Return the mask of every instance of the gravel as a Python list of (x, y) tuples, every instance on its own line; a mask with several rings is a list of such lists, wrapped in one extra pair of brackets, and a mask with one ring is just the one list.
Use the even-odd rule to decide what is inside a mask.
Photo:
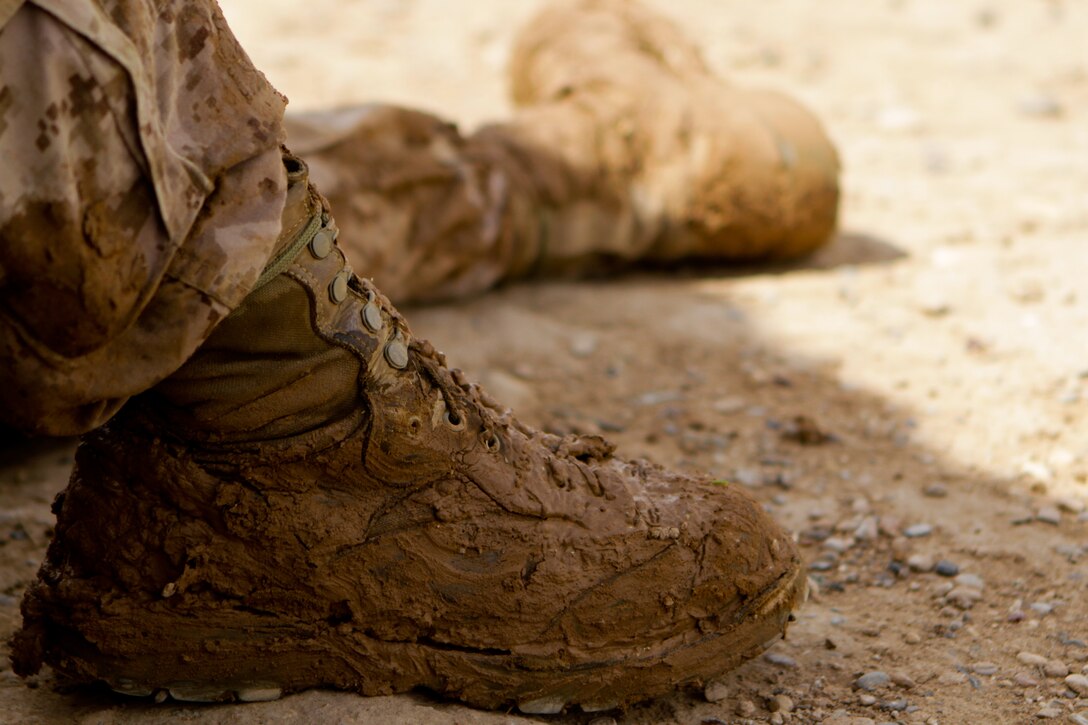
[(856, 680), (854, 684), (856, 688), (870, 692), (885, 686), (890, 682), (890, 676), (886, 673), (882, 671), (872, 671), (863, 675)]
[(1039, 684), (1037, 679), (1026, 673), (1021, 672), (1016, 674), (1013, 679), (1016, 684), (1022, 687), (1035, 687)]
[(1057, 660), (1049, 660), (1043, 667), (1043, 672), (1047, 677), (1056, 678), (1063, 678), (1069, 675), (1069, 668), (1064, 662)]
[(707, 701), (714, 703), (719, 702), (727, 698), (730, 694), (729, 689), (723, 682), (715, 681), (708, 684), (704, 690), (704, 696)]
[(773, 697), (768, 704), (768, 708), (772, 713), (779, 712), (787, 713), (792, 712), (794, 705), (793, 701), (788, 695), (780, 694)]
[(1062, 515), (1059, 509), (1055, 506), (1043, 506), (1037, 512), (1035, 518), (1037, 520), (1047, 524), (1056, 525), (1060, 524)]
[(1084, 696), (1088, 696), (1088, 676), (1081, 674), (1069, 674), (1064, 681), (1068, 687), (1079, 695)]
[(1048, 661), (1046, 657), (1027, 651), (1022, 651), (1017, 654), (1017, 660), (1022, 664), (1035, 667), (1042, 667), (1046, 665)]
[(903, 673), (891, 673), (891, 681), (896, 685), (904, 689), (913, 689), (916, 685), (915, 681), (910, 676)]
[(959, 586), (967, 587), (981, 591), (985, 588), (985, 583), (978, 575), (970, 573), (959, 574), (955, 579), (955, 583)]
[(982, 599), (982, 591), (970, 587), (958, 586), (946, 595), (946, 600), (961, 610), (966, 610), (972, 608), (976, 602)]
[(764, 655), (764, 659), (768, 662), (775, 665), (794, 669), (798, 668), (798, 663), (791, 657), (779, 652), (769, 652)]
[(914, 554), (909, 557), (906, 562), (910, 570), (917, 572), (927, 572), (932, 571), (935, 565), (933, 558), (923, 554)]
[(906, 527), (903, 531), (903, 535), (909, 538), (919, 538), (928, 536), (932, 533), (933, 529), (932, 525), (927, 523), (919, 523)]
[(1062, 497), (1055, 500), (1057, 507), (1063, 511), (1074, 514), (1080, 514), (1085, 511), (1086, 505), (1084, 501), (1078, 498), (1068, 497)]
[(955, 577), (959, 572), (959, 566), (953, 562), (946, 560), (941, 560), (936, 563), (935, 569), (936, 573), (945, 577)]

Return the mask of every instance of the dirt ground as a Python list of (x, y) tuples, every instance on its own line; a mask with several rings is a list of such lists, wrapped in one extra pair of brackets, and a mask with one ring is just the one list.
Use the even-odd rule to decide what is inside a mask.
[[(537, 719), (471, 710), (420, 695), (366, 699), (345, 693), (309, 692), (271, 703), (222, 707), (156, 706), (91, 692), (56, 692), (48, 674), (25, 687), (0, 663), (0, 721), (58, 723), (504, 723), (525, 722), (713, 725), (719, 723), (1020, 723), (1041, 719), (1088, 724), (1088, 688), (1074, 676), (1088, 670), (1088, 190), (1088, 4), (1074, 0), (764, 0), (758, 3), (656, 0), (702, 43), (713, 66), (739, 83), (771, 85), (804, 99), (824, 120), (843, 153), (845, 191), (841, 233), (828, 250), (790, 267), (645, 272), (593, 283), (554, 282), (519, 286), (459, 305), (409, 311), (413, 327), (529, 422), (556, 431), (605, 432), (625, 454), (712, 473), (746, 486), (799, 536), (817, 591), (783, 642), (699, 696), (678, 696), (599, 718), (579, 714)], [(223, 0), (229, 20), (256, 62), (299, 109), (381, 99), (438, 110), (468, 127), (505, 111), (502, 71), (509, 38), (538, 3), (494, 0)], [(17, 627), (19, 599), (48, 543), (50, 498), (65, 484), (72, 444), (15, 443), (3, 451), (0, 472), (0, 639)]]

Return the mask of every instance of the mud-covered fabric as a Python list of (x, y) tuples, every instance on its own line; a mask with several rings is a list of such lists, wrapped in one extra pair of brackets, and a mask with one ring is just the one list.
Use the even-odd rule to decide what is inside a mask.
[(81, 433), (103, 423), (128, 397), (146, 389), (178, 368), (208, 335), (214, 325), (240, 303), (266, 263), (278, 236), (286, 184), (281, 159), (283, 99), (253, 66), (229, 30), (214, 0), (27, 0), (0, 29), (0, 347), (0, 421), (27, 429), (57, 434)]

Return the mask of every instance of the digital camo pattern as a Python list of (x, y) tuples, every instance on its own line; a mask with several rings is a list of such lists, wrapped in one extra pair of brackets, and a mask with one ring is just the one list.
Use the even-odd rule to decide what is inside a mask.
[(212, 0), (37, 0), (23, 4), (0, 30), (0, 198), (0, 366), (6, 383), (0, 393), (0, 408), (7, 424), (54, 434), (75, 434), (102, 424), (130, 396), (153, 385), (181, 365), (220, 320), (239, 304), (262, 270), (278, 236), (286, 183), (281, 161), (283, 99), (250, 63)]

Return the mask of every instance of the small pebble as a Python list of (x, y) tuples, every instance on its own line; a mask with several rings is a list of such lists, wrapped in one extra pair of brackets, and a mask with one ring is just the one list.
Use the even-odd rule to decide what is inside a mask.
[(914, 632), (910, 632), (905, 635), (904, 640), (907, 644), (915, 645), (922, 641), (920, 635)]
[(972, 608), (976, 602), (982, 598), (982, 591), (968, 587), (960, 586), (955, 588), (946, 595), (946, 599), (955, 606), (962, 610), (966, 610)]
[(1035, 667), (1041, 667), (1046, 665), (1048, 661), (1047, 658), (1037, 654), (1026, 651), (1022, 651), (1017, 654), (1017, 660), (1022, 664)]
[(1065, 663), (1059, 660), (1049, 660), (1043, 667), (1043, 672), (1047, 677), (1058, 678), (1065, 678), (1069, 673), (1069, 668)]
[(823, 543), (824, 547), (838, 553), (843, 553), (851, 548), (855, 543), (853, 538), (837, 537), (832, 537), (827, 539)]
[(605, 716), (603, 717), (597, 717), (590, 721), (588, 725), (617, 725), (617, 721), (612, 717)]
[(1084, 501), (1080, 499), (1071, 497), (1057, 498), (1055, 502), (1060, 510), (1073, 514), (1079, 514), (1085, 511), (1086, 505)]
[(1010, 523), (1017, 526), (1032, 523), (1035, 519), (1035, 512), (1031, 509), (1023, 509), (1014, 513), (1010, 519)]
[(770, 663), (780, 666), (790, 668), (797, 668), (798, 666), (796, 660), (780, 652), (769, 652), (764, 655), (764, 659)]
[(876, 539), (879, 531), (878, 526), (878, 519), (874, 516), (866, 516), (860, 523), (853, 533), (855, 539), (862, 541), (871, 541)]
[(877, 698), (869, 694), (863, 694), (859, 695), (858, 702), (863, 706), (872, 706), (877, 702)]
[(1069, 717), (1070, 722), (1076, 725), (1088, 725), (1088, 711), (1082, 711), (1084, 712), (1071, 714)]
[(977, 575), (969, 573), (965, 573), (957, 576), (955, 580), (957, 585), (967, 587), (981, 591), (985, 588), (984, 581)]
[(1054, 719), (1060, 717), (1062, 713), (1060, 709), (1052, 706), (1048, 706), (1040, 710), (1036, 714), (1036, 718), (1041, 719)]
[(941, 483), (935, 483), (928, 486), (924, 489), (924, 495), (935, 498), (942, 498), (948, 496), (948, 490), (947, 486)]
[(735, 471), (734, 478), (737, 482), (746, 487), (751, 488), (759, 487), (763, 485), (763, 478), (762, 474), (759, 470), (752, 468), (743, 468)]
[(1021, 672), (1016, 674), (1013, 679), (1016, 684), (1023, 687), (1035, 687), (1039, 684), (1037, 680), (1029, 674)]
[(936, 573), (945, 577), (955, 577), (959, 572), (959, 568), (957, 564), (948, 560), (941, 560), (936, 563), (935, 569)]
[(737, 714), (743, 717), (751, 717), (756, 711), (756, 706), (751, 700), (742, 699), (737, 703), (736, 708)]
[(942, 673), (938, 678), (938, 684), (943, 685), (955, 685), (965, 683), (969, 677), (965, 673), (956, 671)]
[(1035, 516), (1036, 520), (1053, 525), (1058, 525), (1061, 521), (1061, 511), (1055, 506), (1044, 506), (1037, 511)]
[(795, 705), (789, 696), (782, 694), (774, 696), (768, 704), (768, 709), (773, 713), (781, 712), (786, 713), (791, 713)]
[(925, 523), (919, 523), (907, 527), (903, 531), (903, 535), (909, 538), (919, 538), (927, 536), (931, 534), (933, 529), (932, 525)]
[(856, 680), (854, 684), (856, 688), (871, 692), (888, 684), (890, 678), (887, 673), (880, 671), (872, 671), (863, 675)]
[(597, 336), (592, 333), (582, 333), (575, 336), (570, 343), (570, 351), (575, 357), (582, 358), (590, 357), (596, 350), (599, 342)]
[(913, 554), (907, 560), (907, 564), (910, 570), (917, 572), (927, 572), (932, 571), (935, 565), (933, 558), (923, 554)]
[(898, 686), (905, 689), (913, 689), (916, 685), (915, 681), (910, 677), (904, 673), (891, 673), (891, 681)]
[(1088, 696), (1088, 676), (1081, 674), (1069, 674), (1064, 681), (1068, 687), (1079, 695), (1084, 696)]
[(893, 539), (899, 535), (902, 527), (901, 520), (894, 516), (887, 515), (879, 517), (879, 533), (885, 536)]
[(712, 703), (719, 702), (725, 699), (729, 696), (729, 690), (725, 683), (718, 681), (714, 681), (707, 685), (704, 690), (704, 696), (707, 701)]
[(978, 662), (971, 667), (972, 671), (983, 676), (991, 676), (997, 673), (999, 668), (995, 663), (989, 662)]

